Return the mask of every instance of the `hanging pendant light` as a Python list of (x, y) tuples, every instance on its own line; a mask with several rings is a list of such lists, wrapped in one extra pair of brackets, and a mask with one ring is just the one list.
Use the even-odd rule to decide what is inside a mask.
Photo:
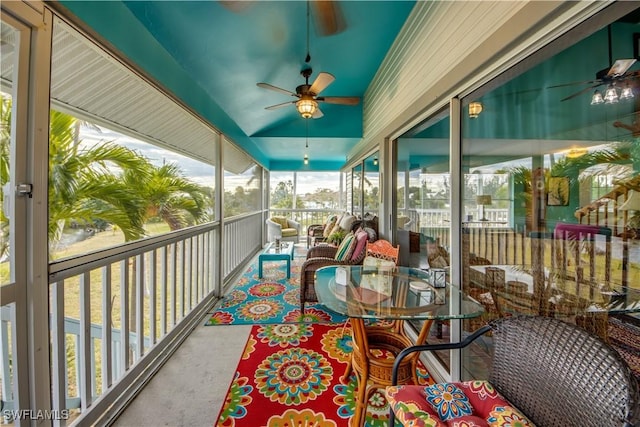
[(306, 122), (306, 135), (305, 142), (306, 140), (305, 147), (305, 152), (303, 160), (305, 165), (308, 165), (309, 161), (308, 154), (307, 155), (308, 147), (308, 122)]

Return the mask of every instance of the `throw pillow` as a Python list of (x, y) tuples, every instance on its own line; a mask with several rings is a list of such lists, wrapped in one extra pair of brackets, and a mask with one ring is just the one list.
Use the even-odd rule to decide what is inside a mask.
[(287, 218), (278, 216), (273, 216), (275, 217), (271, 217), (271, 220), (276, 223), (280, 225), (283, 228), (289, 228)]
[(354, 234), (351, 232), (349, 232), (342, 241), (337, 250), (334, 259), (337, 261), (348, 261), (352, 255), (354, 249), (357, 242)]
[(329, 236), (338, 219), (337, 215), (331, 215), (327, 220), (325, 224), (325, 226), (323, 230), (323, 237), (326, 237), (325, 238)]
[(341, 216), (339, 216), (333, 226), (329, 231), (327, 235), (327, 237), (336, 232), (340, 230), (340, 226), (339, 225), (343, 215)]
[(368, 239), (368, 235), (366, 231), (359, 229), (355, 234), (357, 243), (353, 251), (351, 260), (353, 261), (357, 260), (365, 249)]
[(373, 242), (377, 240), (377, 235), (376, 231), (372, 228), (368, 227), (365, 227), (364, 229), (367, 233), (369, 242)]

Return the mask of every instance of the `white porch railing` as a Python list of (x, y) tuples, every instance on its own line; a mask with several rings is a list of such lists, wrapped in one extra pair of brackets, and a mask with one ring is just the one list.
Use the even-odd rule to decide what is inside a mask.
[(139, 361), (201, 302), (216, 291), (215, 241), (218, 227), (213, 225), (203, 225), (56, 262), (50, 264), (50, 314), (53, 410), (79, 408), (82, 413), (91, 408), (98, 397), (106, 393)]
[[(61, 413), (74, 410), (71, 417), (91, 424), (118, 405), (134, 384), (156, 358), (165, 357), (166, 350), (175, 346), (181, 336), (222, 293), (223, 285), (262, 245), (263, 212), (225, 219), (223, 239), (220, 243), (220, 226), (214, 223), (197, 226), (98, 251), (53, 262), (49, 265), (52, 409)], [(12, 304), (0, 307), (0, 388), (3, 408), (8, 411), (21, 409), (14, 403), (13, 392), (15, 384), (13, 342), (15, 335), (15, 311)], [(67, 420), (55, 420), (54, 425), (66, 425)], [(11, 422), (6, 418), (0, 421)]]

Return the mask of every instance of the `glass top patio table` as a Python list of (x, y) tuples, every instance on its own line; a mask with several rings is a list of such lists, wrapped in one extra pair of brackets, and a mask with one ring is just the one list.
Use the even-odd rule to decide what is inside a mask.
[[(373, 267), (355, 266), (329, 266), (321, 268), (316, 271), (315, 287), (319, 302), (327, 308), (335, 312), (352, 318), (385, 320), (432, 319), (439, 320), (473, 318), (481, 315), (484, 311), (483, 306), (464, 293), (456, 286), (446, 283), (441, 288), (435, 288), (432, 276), (428, 271), (406, 267), (380, 269)], [(426, 297), (430, 294), (431, 298)]]

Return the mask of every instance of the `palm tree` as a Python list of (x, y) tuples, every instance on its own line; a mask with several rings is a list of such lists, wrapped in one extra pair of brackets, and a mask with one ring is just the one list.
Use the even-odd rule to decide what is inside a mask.
[(141, 216), (145, 222), (153, 218), (158, 218), (167, 223), (172, 231), (192, 225), (203, 222), (209, 219), (209, 195), (207, 189), (194, 183), (183, 176), (179, 167), (173, 164), (165, 164), (161, 166), (155, 166), (147, 161), (144, 174), (140, 175), (136, 169), (125, 170), (123, 174), (123, 181), (131, 191), (136, 192), (145, 203), (141, 207)]
[(144, 199), (130, 188), (121, 178), (121, 170), (143, 177), (148, 173), (147, 162), (142, 156), (130, 149), (108, 142), (102, 142), (90, 147), (84, 148), (76, 138), (76, 119), (63, 113), (52, 111), (50, 121), (49, 170), (49, 239), (52, 244), (58, 241), (66, 224), (71, 221), (92, 225), (97, 218), (117, 226), (123, 231), (126, 240), (134, 240), (144, 236), (144, 218), (143, 214)]
[[(10, 135), (11, 113), (12, 105), (11, 98), (0, 94), (0, 205), (4, 206), (4, 193), (3, 189), (10, 179)], [(10, 234), (9, 220), (3, 208), (0, 211), (0, 259), (7, 255), (9, 250), (9, 232)]]

